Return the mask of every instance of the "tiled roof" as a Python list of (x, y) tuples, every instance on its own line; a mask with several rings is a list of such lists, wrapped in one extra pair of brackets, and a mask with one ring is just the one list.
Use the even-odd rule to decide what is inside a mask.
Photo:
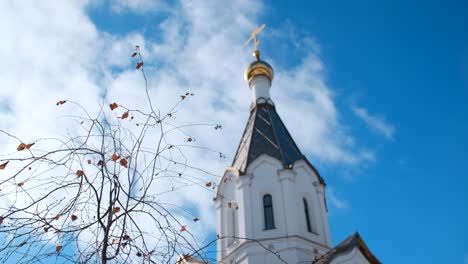
[(356, 232), (332, 249), (312, 262), (314, 264), (326, 264), (331, 263), (333, 259), (343, 254), (348, 252), (357, 247), (366, 258), (371, 264), (382, 264), (370, 251), (359, 234)]
[(238, 169), (241, 173), (245, 173), (247, 166), (262, 154), (266, 154), (281, 161), (285, 168), (290, 168), (297, 160), (305, 160), (318, 175), (322, 184), (324, 184), (323, 179), (299, 149), (276, 111), (275, 106), (263, 100), (264, 103), (258, 103), (252, 110), (234, 159), (232, 166)]

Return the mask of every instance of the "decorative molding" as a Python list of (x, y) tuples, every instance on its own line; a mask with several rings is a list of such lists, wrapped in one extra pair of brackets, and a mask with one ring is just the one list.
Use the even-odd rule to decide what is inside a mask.
[(283, 167), (282, 162), (277, 159), (266, 154), (263, 154), (261, 155), (253, 161), (250, 164), (246, 170), (246, 174), (253, 174), (253, 173), (258, 167), (264, 163), (270, 164), (278, 169), (282, 169)]
[(277, 171), (279, 177), (281, 182), (285, 180), (289, 180), (291, 182), (295, 182), (295, 181), (297, 174), (296, 172), (291, 169), (281, 169)]

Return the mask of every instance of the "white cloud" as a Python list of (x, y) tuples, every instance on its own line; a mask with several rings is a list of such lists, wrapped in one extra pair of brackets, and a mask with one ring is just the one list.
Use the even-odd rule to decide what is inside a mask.
[(369, 156), (369, 151), (356, 147), (354, 137), (346, 133), (340, 120), (340, 115), (338, 110), (335, 105), (333, 93), (326, 83), (323, 62), (314, 54), (309, 52), (297, 66), (291, 69), (282, 69), (280, 66), (276, 71), (276, 79), (273, 84), (272, 93), (279, 112), (290, 131), (292, 135), (296, 140), (301, 149), (312, 156), (312, 162), (315, 160), (331, 163), (357, 164), (363, 162), (371, 161), (375, 158)]
[(110, 3), (113, 11), (119, 13), (129, 12), (129, 11), (138, 13), (142, 14), (157, 11), (162, 11), (166, 10), (169, 6), (165, 1), (157, 0), (111, 0)]
[(327, 197), (327, 201), (328, 201), (330, 205), (338, 209), (342, 210), (346, 210), (350, 209), (350, 207), (349, 202), (345, 199), (338, 197), (333, 188), (329, 187), (326, 190)]
[(371, 129), (382, 135), (387, 139), (393, 139), (395, 131), (395, 127), (392, 125), (387, 123), (384, 119), (384, 118), (374, 115), (369, 114), (367, 109), (360, 107), (353, 107), (352, 109), (356, 116), (357, 116), (363, 120)]

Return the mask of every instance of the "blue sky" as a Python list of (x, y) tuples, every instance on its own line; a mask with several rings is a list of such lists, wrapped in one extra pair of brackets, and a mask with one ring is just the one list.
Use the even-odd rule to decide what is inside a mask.
[[(322, 47), (322, 57), (327, 68), (327, 80), (338, 94), (338, 104), (343, 106), (343, 118), (363, 143), (373, 145), (378, 151), (376, 162), (359, 171), (359, 177), (350, 181), (335, 176), (338, 169), (333, 166), (319, 167), (327, 180), (350, 204), (350, 209), (344, 212), (331, 211), (330, 220), (333, 237), (338, 241), (354, 230), (359, 230), (374, 253), (385, 263), (462, 263), (468, 250), (467, 179), (466, 165), (468, 161), (468, 118), (468, 6), (461, 1), (389, 1), (385, 3), (372, 1), (356, 1), (344, 3), (339, 1), (320, 1), (292, 7), (287, 5), (275, 7), (274, 16), (268, 18), (275, 23), (288, 18), (306, 33), (313, 35)], [(382, 114), (396, 129), (393, 140), (385, 142), (366, 130), (365, 125), (346, 109), (348, 103), (364, 103), (373, 112)]]
[[(22, 7), (12, 3), (0, 4), (5, 13), (2, 31), (7, 32), (0, 54), (9, 63), (1, 67), (0, 84), (7, 88), (0, 92), (0, 115), (7, 129), (18, 132), (35, 130), (47, 134), (47, 127), (11, 121), (29, 117), (29, 112), (22, 113), (12, 93), (33, 94), (21, 72), (30, 71), (37, 92), (55, 102), (57, 96), (67, 98), (73, 96), (90, 103), (98, 102), (101, 85), (107, 89), (111, 97), (124, 97), (133, 104), (128, 87), (141, 84), (131, 71), (134, 63), (128, 58), (135, 44), (142, 45), (155, 97), (175, 97), (189, 88), (202, 98), (189, 110), (200, 111), (200, 119), (212, 121), (221, 120), (226, 129), (217, 139), (199, 137), (199, 143), (217, 142), (217, 147), (227, 154), (227, 160), (213, 164), (213, 171), (221, 174), (224, 166), (229, 165), (246, 122), (251, 95), (242, 77), (243, 69), (252, 58), (243, 43), (253, 28), (265, 22), (267, 27), (261, 36), (261, 49), (264, 57), (278, 73), (271, 91), (279, 112), (299, 146), (318, 169), (328, 184), (329, 218), (333, 242), (337, 243), (358, 230), (374, 254), (385, 263), (467, 263), (468, 253), (467, 165), (468, 159), (468, 3), (461, 1), (294, 1), (263, 2), (259, 1), (233, 1), (225, 6), (213, 2), (122, 0), (108, 2), (103, 0), (92, 4), (78, 1), (68, 5)], [(190, 205), (204, 217), (206, 229), (200, 228), (199, 233), (210, 232), (207, 241), (214, 237), (214, 221), (205, 219), (214, 216), (210, 202), (211, 192)], [(304, 112), (311, 114), (304, 121), (299, 114)], [(40, 51), (24, 44), (34, 42)], [(75, 77), (76, 85), (66, 82)], [(190, 200), (190, 196), (181, 198), (180, 202)], [(44, 33), (43, 28), (49, 29), (53, 34)], [(43, 76), (57, 76), (53, 81)]]
[[(338, 94), (337, 103), (343, 107), (343, 118), (363, 143), (373, 145), (377, 150), (376, 162), (358, 171), (359, 176), (349, 182), (336, 176), (337, 168), (333, 166), (319, 167), (327, 181), (350, 203), (350, 209), (344, 212), (330, 211), (330, 221), (333, 237), (337, 242), (354, 230), (359, 230), (374, 253), (385, 263), (462, 263), (468, 251), (467, 178), (466, 165), (468, 161), (468, 105), (468, 5), (461, 1), (389, 1), (385, 3), (372, 1), (354, 1), (345, 3), (341, 1), (312, 2), (295, 6), (286, 5), (275, 7), (274, 16), (269, 17), (274, 24), (286, 18), (301, 28), (304, 33), (314, 36), (322, 48), (322, 58), (327, 68), (327, 79), (330, 85)], [(386, 142), (367, 131), (365, 125), (346, 109), (349, 103), (362, 103), (374, 112), (382, 114), (396, 129), (393, 139)]]

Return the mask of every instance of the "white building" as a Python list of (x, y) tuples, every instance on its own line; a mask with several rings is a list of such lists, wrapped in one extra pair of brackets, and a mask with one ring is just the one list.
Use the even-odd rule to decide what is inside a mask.
[[(217, 262), (230, 264), (237, 263), (253, 264), (268, 263), (350, 263), (354, 264), (367, 263), (380, 263), (367, 248), (359, 234), (355, 233), (334, 248), (332, 245), (329, 228), (325, 195), (325, 181), (298, 148), (278, 114), (269, 92), (273, 78), (273, 69), (269, 64), (259, 59), (260, 52), (255, 52), (257, 60), (250, 64), (245, 71), (245, 77), (253, 94), (253, 101), (250, 108), (250, 116), (231, 167), (226, 168), (224, 175), (219, 184), (216, 196), (214, 200), (216, 209), (218, 242), (217, 247)], [(199, 263), (195, 258), (187, 259), (180, 258), (180, 263)]]

